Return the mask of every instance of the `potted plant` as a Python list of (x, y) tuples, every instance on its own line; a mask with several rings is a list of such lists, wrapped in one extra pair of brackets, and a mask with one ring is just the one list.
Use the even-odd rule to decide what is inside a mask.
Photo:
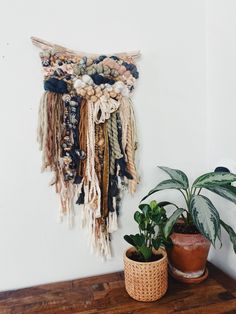
[(131, 297), (139, 301), (154, 301), (162, 297), (166, 292), (168, 283), (167, 278), (168, 274), (167, 269), (167, 255), (164, 247), (171, 245), (171, 241), (169, 237), (173, 226), (176, 220), (182, 212), (182, 209), (178, 210), (168, 219), (162, 203), (158, 204), (155, 200), (149, 203), (151, 204), (139, 204), (139, 211), (134, 212), (134, 220), (138, 223), (139, 233), (132, 235), (125, 235), (124, 238), (128, 243), (132, 245), (124, 254), (124, 264), (125, 286), (128, 293)]
[(173, 228), (173, 232), (170, 236), (173, 245), (168, 251), (169, 266), (172, 276), (181, 281), (192, 283), (193, 282), (200, 282), (206, 278), (208, 274), (206, 267), (206, 261), (211, 243), (215, 247), (217, 240), (221, 245), (221, 228), (223, 227), (228, 234), (236, 254), (236, 234), (232, 228), (221, 219), (218, 211), (209, 198), (202, 194), (203, 189), (210, 191), (236, 204), (236, 188), (230, 184), (236, 181), (236, 174), (224, 172), (213, 172), (204, 174), (197, 178), (190, 187), (189, 181), (185, 173), (179, 170), (166, 167), (158, 167), (168, 174), (171, 178), (161, 182), (146, 195), (142, 200), (157, 192), (168, 189), (175, 189), (181, 193), (185, 201), (185, 208), (180, 209), (177, 205), (169, 202), (164, 202), (163, 206), (173, 205), (177, 208), (177, 212), (182, 209), (181, 219), (176, 222)]

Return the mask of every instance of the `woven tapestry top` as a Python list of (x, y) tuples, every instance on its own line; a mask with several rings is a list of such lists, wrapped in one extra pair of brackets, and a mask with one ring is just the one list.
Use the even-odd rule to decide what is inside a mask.
[(67, 216), (70, 224), (72, 224), (74, 215), (74, 204), (82, 205), (82, 225), (89, 227), (90, 245), (93, 251), (102, 256), (110, 257), (110, 234), (117, 229), (117, 217), (120, 208), (121, 192), (127, 187), (131, 193), (135, 192), (138, 181), (135, 164), (135, 152), (137, 144), (134, 114), (130, 97), (139, 74), (135, 62), (140, 53), (122, 53), (110, 55), (98, 55), (76, 52), (60, 46), (32, 37), (33, 43), (41, 48), (40, 56), (42, 61), (44, 80), (44, 93), (42, 97), (39, 110), (38, 139), (43, 155), (42, 170), (50, 170), (54, 175), (52, 183), (60, 197), (60, 217)]

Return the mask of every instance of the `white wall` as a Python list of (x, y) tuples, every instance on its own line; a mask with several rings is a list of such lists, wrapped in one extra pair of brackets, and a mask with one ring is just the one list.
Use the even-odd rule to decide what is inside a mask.
[[(207, 11), (207, 101), (208, 105), (207, 124), (207, 152), (208, 156), (207, 160), (209, 168), (213, 168), (218, 165), (225, 165), (236, 174), (236, 134), (235, 130), (236, 122), (236, 81), (235, 77), (236, 69), (236, 2), (232, 0), (223, 1), (221, 0), (208, 0)], [(211, 249), (210, 259), (227, 273), (236, 278), (236, 257), (228, 240), (228, 235), (223, 232), (223, 247), (219, 250)], [(236, 207), (228, 201), (224, 201), (219, 197), (214, 197), (214, 202), (220, 210), (221, 218), (236, 230)]]
[[(207, 127), (206, 56), (206, 2), (202, 0), (148, 0), (150, 1), (122, 0), (115, 3), (107, 0), (69, 1), (55, 1), (6, 0), (1, 2), (0, 19), (0, 48), (1, 92), (0, 134), (1, 138), (0, 205), (0, 290), (6, 290), (48, 282), (57, 281), (120, 270), (123, 266), (122, 255), (126, 245), (122, 235), (136, 231), (132, 217), (140, 199), (163, 175), (155, 168), (158, 164), (183, 169), (193, 178), (207, 170)], [(119, 51), (140, 49), (143, 55), (139, 63), (140, 78), (134, 97), (140, 143), (138, 162), (142, 180), (137, 194), (133, 197), (126, 195), (123, 202), (119, 231), (114, 234), (112, 244), (114, 256), (110, 261), (104, 263), (98, 258), (91, 255), (86, 244), (87, 240), (86, 231), (79, 228), (79, 217), (76, 226), (73, 230), (68, 230), (66, 225), (56, 224), (58, 201), (53, 189), (47, 186), (51, 175), (39, 173), (41, 158), (36, 141), (36, 131), (38, 104), (43, 88), (40, 62), (37, 48), (33, 47), (29, 39), (31, 34), (79, 50), (101, 52)], [(228, 151), (228, 156), (232, 159), (233, 151)], [(171, 192), (171, 197), (176, 199), (176, 194)], [(209, 160), (214, 157), (208, 154)], [(210, 161), (208, 167), (213, 168)], [(163, 198), (168, 194), (163, 192)], [(227, 253), (230, 249), (226, 246)]]

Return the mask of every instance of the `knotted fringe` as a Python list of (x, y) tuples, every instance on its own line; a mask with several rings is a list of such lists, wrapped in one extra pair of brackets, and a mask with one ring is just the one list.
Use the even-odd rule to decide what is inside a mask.
[(108, 225), (108, 232), (111, 233), (112, 233), (118, 229), (117, 218), (117, 213), (115, 212), (109, 212)]
[(129, 190), (132, 195), (136, 190), (137, 184), (139, 183), (139, 179), (137, 173), (135, 165), (135, 151), (137, 148), (137, 132), (135, 122), (135, 118), (131, 99), (127, 97), (122, 97), (120, 103), (119, 111), (122, 128), (122, 142), (123, 150), (125, 154), (125, 159), (127, 163), (127, 167), (129, 172), (132, 176), (133, 179), (128, 181)]
[(42, 149), (42, 172), (49, 170), (53, 172), (54, 176), (51, 185), (56, 185), (56, 191), (60, 196), (60, 215), (59, 219), (62, 220), (63, 216), (67, 216), (69, 226), (73, 226), (74, 212), (74, 197), (76, 188), (71, 181), (64, 182), (63, 167), (61, 156), (61, 143), (63, 131), (64, 106), (64, 102), (61, 94), (46, 91), (43, 95), (40, 102), (38, 121), (37, 138), (39, 145), (41, 151)]
[[(75, 214), (74, 205), (83, 190), (82, 220), (82, 226), (88, 228), (91, 251), (106, 258), (110, 258), (111, 254), (110, 243), (110, 234), (117, 230), (117, 195), (122, 189), (122, 179), (120, 175), (121, 168), (118, 161), (124, 159), (127, 170), (132, 179), (127, 180), (130, 192), (134, 193), (138, 182), (138, 178), (135, 165), (136, 131), (134, 116), (131, 100), (126, 97), (122, 97), (118, 100), (110, 100), (108, 104), (104, 98), (96, 103), (85, 100), (81, 103), (80, 112), (80, 122), (78, 130), (80, 149), (86, 153), (86, 159), (81, 161), (78, 173), (82, 179), (79, 185), (70, 180), (65, 180), (63, 170), (63, 163), (61, 143), (65, 132), (65, 128), (63, 123), (65, 106), (62, 96), (63, 95), (46, 91), (41, 99), (39, 111), (39, 119), (37, 137), (40, 148), (43, 152), (42, 157), (42, 171), (50, 170), (55, 174), (52, 183), (56, 186), (56, 191), (60, 196), (60, 221), (65, 216), (67, 217), (69, 226), (72, 228)], [(112, 193), (111, 202), (108, 206), (108, 193)], [(118, 119), (121, 123), (122, 133), (119, 133), (119, 126)], [(115, 178), (113, 183), (114, 187), (110, 185), (110, 178)], [(113, 191), (109, 191), (112, 187)]]

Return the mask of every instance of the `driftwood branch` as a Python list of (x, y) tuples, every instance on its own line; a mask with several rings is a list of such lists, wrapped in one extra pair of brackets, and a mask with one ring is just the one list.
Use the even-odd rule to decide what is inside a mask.
[[(44, 50), (50, 49), (54, 48), (69, 54), (75, 54), (81, 56), (88, 56), (93, 58), (94, 56), (95, 58), (100, 55), (98, 54), (94, 54), (78, 51), (72, 50), (62, 46), (49, 42), (39, 38), (35, 37), (32, 36), (31, 39), (32, 43), (36, 46)], [(134, 51), (130, 52), (123, 52), (106, 54), (109, 56), (114, 55), (120, 57), (124, 57), (139, 58), (141, 55), (140, 51)]]

